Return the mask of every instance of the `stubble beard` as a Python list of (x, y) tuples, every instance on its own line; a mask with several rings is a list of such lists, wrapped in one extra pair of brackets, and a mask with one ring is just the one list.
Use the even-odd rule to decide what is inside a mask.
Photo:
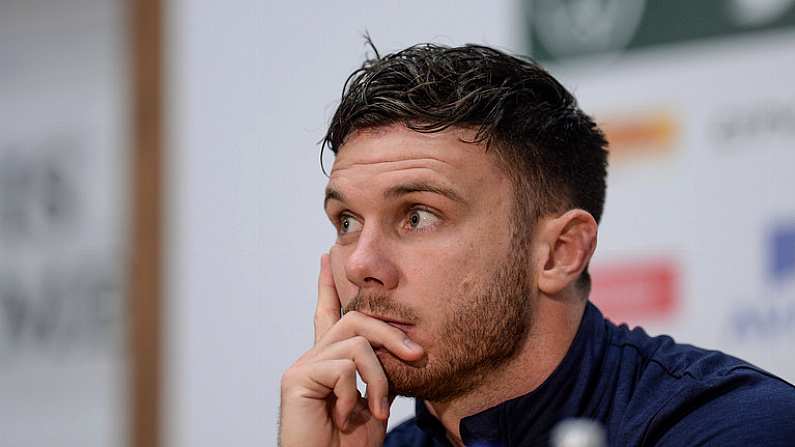
[[(446, 402), (471, 392), (480, 385), (488, 374), (514, 358), (527, 337), (532, 322), (531, 289), (527, 271), (529, 265), (528, 248), (523, 244), (518, 244), (518, 253), (506, 257), (493, 275), (464, 298), (460, 296), (449, 297), (446, 302), (458, 302), (445, 319), (433, 354), (423, 364), (407, 364), (387, 351), (379, 349), (377, 353), (387, 377), (391, 394), (418, 398), (434, 402)], [(386, 298), (358, 295), (344, 310), (367, 310), (412, 320), (414, 312)]]

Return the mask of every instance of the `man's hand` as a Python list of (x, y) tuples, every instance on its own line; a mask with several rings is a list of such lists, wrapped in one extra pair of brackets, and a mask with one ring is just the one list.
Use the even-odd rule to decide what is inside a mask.
[[(331, 272), (329, 256), (324, 254), (321, 259), (321, 266), (318, 284), (318, 300), (315, 315), (315, 345), (301, 357), (282, 375), (279, 439), (281, 447), (381, 446), (384, 440), (391, 401), (386, 376), (373, 348), (382, 347), (397, 357), (409, 362), (419, 360), (424, 354), (422, 348), (410, 341), (404, 332), (380, 320), (352, 310), (340, 319), (341, 305)], [(356, 371), (367, 385), (366, 398), (361, 396), (356, 387)]]

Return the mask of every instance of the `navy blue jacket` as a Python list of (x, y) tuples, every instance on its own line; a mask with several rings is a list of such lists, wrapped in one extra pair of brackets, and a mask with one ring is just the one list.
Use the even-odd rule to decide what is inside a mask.
[[(625, 325), (617, 326), (605, 319), (597, 308), (589, 303), (573, 343), (561, 363), (547, 380), (534, 391), (463, 419), (460, 423), (461, 436), (466, 445), (479, 447), (548, 446), (550, 432), (559, 421), (571, 417), (583, 417), (598, 421), (604, 427), (610, 446), (795, 446), (795, 387), (765, 371), (725, 354), (676, 343), (668, 336), (651, 337), (639, 328), (631, 330)], [(405, 446), (418, 447), (449, 446), (443, 426), (429, 412), (422, 401), (416, 400), (416, 417), (401, 424), (387, 434), (386, 447)]]

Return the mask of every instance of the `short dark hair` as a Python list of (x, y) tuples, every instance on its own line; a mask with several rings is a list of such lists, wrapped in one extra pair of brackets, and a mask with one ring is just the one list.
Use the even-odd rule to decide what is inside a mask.
[[(607, 157), (605, 137), (591, 118), (580, 110), (573, 95), (543, 68), (531, 59), (513, 56), (489, 47), (469, 44), (458, 48), (426, 43), (381, 57), (373, 45), (375, 55), (350, 75), (345, 84), (341, 100), (322, 143), (336, 154), (349, 136), (356, 131), (401, 123), (418, 132), (434, 133), (451, 127), (472, 128), (478, 130), (473, 142), (493, 148), (513, 181), (518, 202), (519, 225), (532, 226), (540, 216), (576, 208), (584, 209), (600, 222), (605, 200)], [(590, 279), (586, 268), (579, 283), (589, 289)]]

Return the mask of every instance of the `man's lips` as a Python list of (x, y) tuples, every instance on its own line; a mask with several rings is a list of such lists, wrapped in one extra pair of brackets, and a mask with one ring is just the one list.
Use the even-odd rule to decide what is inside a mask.
[(414, 325), (409, 323), (398, 320), (388, 317), (370, 314), (365, 312), (365, 315), (382, 321), (390, 325), (399, 329), (404, 332), (406, 332), (411, 329)]
[(401, 323), (386, 321), (386, 322), (392, 326), (397, 328), (404, 332), (404, 333), (409, 331), (413, 326), (413, 325)]

